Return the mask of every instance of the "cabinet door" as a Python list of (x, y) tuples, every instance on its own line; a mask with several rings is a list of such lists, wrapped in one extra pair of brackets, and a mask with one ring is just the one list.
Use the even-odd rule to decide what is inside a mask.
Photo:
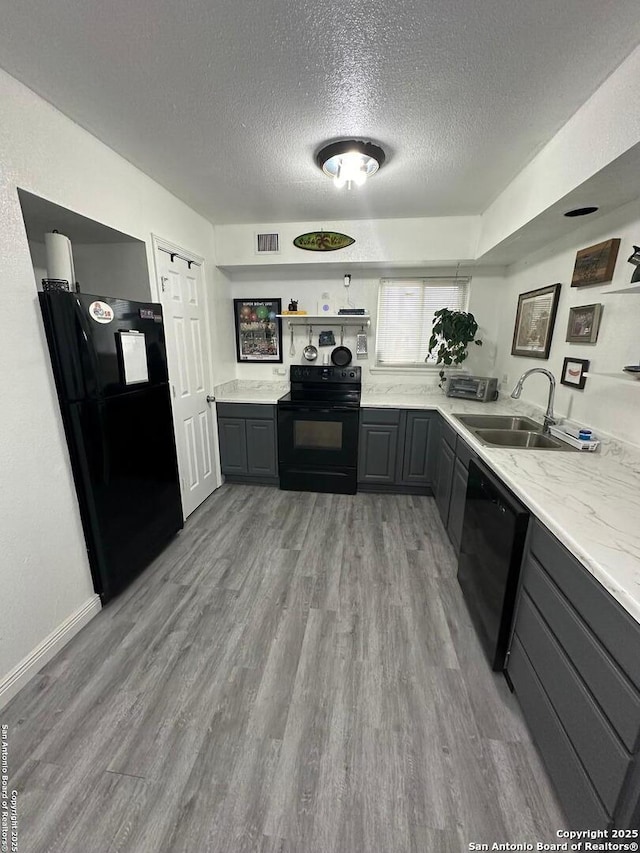
[(359, 439), (358, 468), (358, 481), (368, 483), (393, 484), (395, 480), (395, 473), (398, 442), (398, 426), (391, 424), (381, 425), (361, 424)]
[(277, 475), (275, 421), (260, 419), (246, 419), (247, 467), (250, 475), (274, 477)]
[(433, 481), (433, 474), (431, 468), (431, 457), (429, 453), (430, 444), (432, 440), (432, 428), (437, 416), (434, 412), (408, 411), (406, 417), (406, 427), (402, 468), (400, 474), (400, 482), (404, 484), (431, 485)]
[(463, 462), (458, 459), (455, 463), (452, 483), (447, 531), (450, 539), (456, 551), (459, 552), (460, 548), (465, 506), (468, 471)]
[(440, 445), (440, 454), (438, 462), (438, 473), (437, 484), (435, 492), (435, 498), (441, 518), (446, 528), (448, 522), (451, 491), (455, 457), (454, 452), (449, 446), (446, 441), (441, 440)]
[(245, 418), (228, 418), (224, 417), (218, 419), (220, 453), (222, 473), (237, 474), (248, 474), (247, 459), (246, 428)]

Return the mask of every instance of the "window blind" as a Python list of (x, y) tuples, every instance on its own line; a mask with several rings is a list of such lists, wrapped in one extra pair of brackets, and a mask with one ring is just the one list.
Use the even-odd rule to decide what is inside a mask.
[[(424, 367), (435, 311), (445, 307), (455, 310), (466, 310), (468, 301), (469, 278), (427, 278), (423, 279), (384, 279), (380, 282), (378, 296), (376, 342), (376, 366)], [(428, 362), (435, 365), (435, 357), (430, 357)]]

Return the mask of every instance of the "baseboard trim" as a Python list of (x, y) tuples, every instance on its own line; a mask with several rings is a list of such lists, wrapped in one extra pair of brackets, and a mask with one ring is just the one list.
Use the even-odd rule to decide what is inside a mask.
[(0, 681), (0, 708), (4, 707), (53, 656), (69, 642), (101, 609), (100, 597), (96, 594), (89, 599), (77, 610), (72, 614), (53, 632), (47, 637), (24, 659)]
[(279, 477), (258, 476), (250, 475), (225, 474), (225, 482), (235, 484), (243, 484), (250, 485), (254, 484), (259, 485), (268, 485), (279, 486)]
[(427, 486), (388, 484), (379, 484), (364, 482), (358, 482), (357, 489), (359, 493), (395, 494), (400, 495), (419, 495), (432, 497), (434, 493), (431, 486)]

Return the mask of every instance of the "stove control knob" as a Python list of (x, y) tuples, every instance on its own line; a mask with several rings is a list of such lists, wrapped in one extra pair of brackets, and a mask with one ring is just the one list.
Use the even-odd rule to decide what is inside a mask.
[(351, 371), (350, 374), (349, 374), (351, 378), (355, 378), (355, 372)]
[(344, 379), (345, 378), (347, 374), (345, 373), (347, 372), (343, 371), (342, 370), (341, 375)]

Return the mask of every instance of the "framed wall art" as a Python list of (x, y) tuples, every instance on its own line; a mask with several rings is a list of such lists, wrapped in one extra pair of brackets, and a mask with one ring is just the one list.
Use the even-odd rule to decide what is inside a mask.
[(612, 280), (620, 242), (620, 238), (614, 238), (583, 249), (577, 252), (571, 284), (572, 287), (605, 283)]
[(570, 308), (566, 339), (567, 342), (576, 343), (595, 343), (597, 340), (601, 316), (603, 307), (601, 303)]
[(548, 359), (559, 298), (561, 284), (557, 283), (546, 287), (523, 293), (519, 295), (511, 353), (516, 356), (524, 356), (533, 358)]
[(565, 357), (564, 359), (561, 377), (561, 384), (581, 390), (584, 389), (587, 377), (584, 374), (588, 371), (590, 362), (588, 360)]
[(237, 362), (259, 363), (261, 362), (282, 363), (282, 335), (281, 320), (277, 317), (281, 312), (281, 299), (234, 299)]

